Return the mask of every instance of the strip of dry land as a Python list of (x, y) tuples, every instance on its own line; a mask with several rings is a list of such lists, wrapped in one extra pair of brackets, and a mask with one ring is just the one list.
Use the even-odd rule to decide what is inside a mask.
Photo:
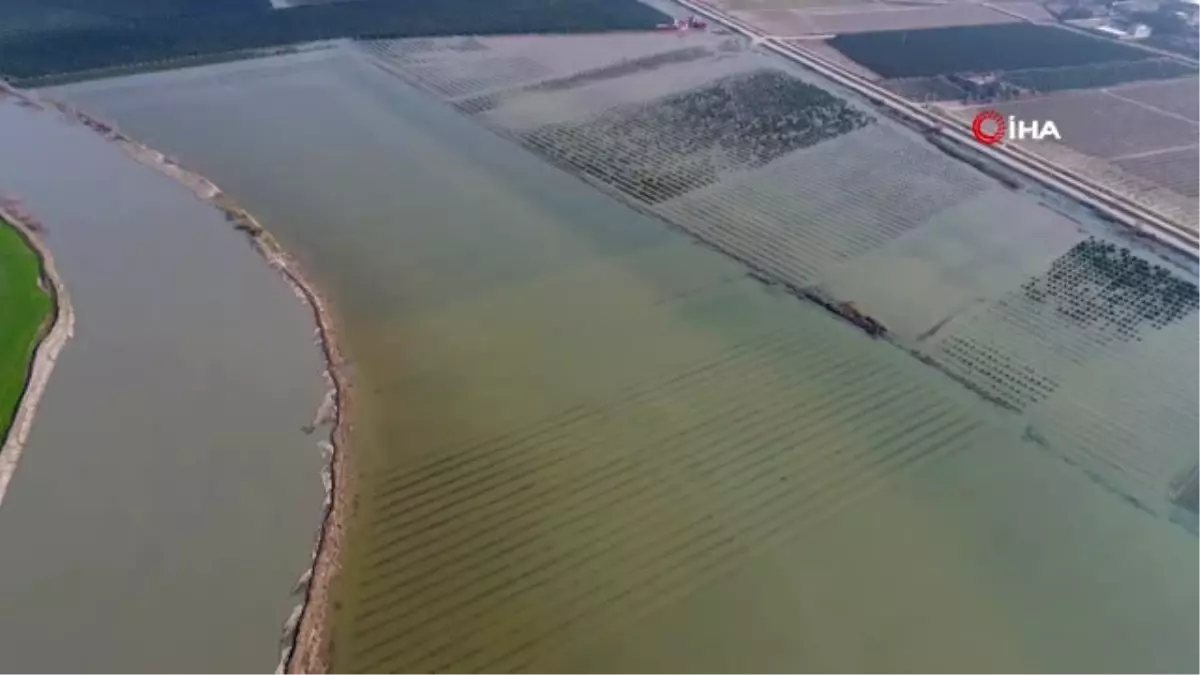
[(0, 196), (0, 218), (12, 226), (38, 257), (44, 284), (51, 297), (51, 310), (50, 325), (40, 337), (12, 423), (4, 437), (0, 441), (0, 504), (2, 504), (31, 430), (36, 411), (61, 351), (74, 332), (74, 313), (70, 298), (58, 272), (52, 255), (38, 233), (40, 225), (33, 216), (22, 209), (16, 200)]
[[(302, 600), (285, 626), (283, 639), (284, 649), (276, 672), (328, 672), (328, 612), (330, 585), (337, 572), (344, 539), (346, 517), (351, 507), (354, 487), (353, 469), (346, 451), (350, 424), (347, 413), (353, 395), (335, 321), (329, 305), (298, 263), (258, 221), (211, 181), (182, 167), (177, 161), (121, 133), (117, 127), (65, 104), (14, 88), (0, 80), (0, 93), (18, 97), (27, 105), (58, 112), (68, 119), (83, 124), (121, 146), (132, 158), (169, 176), (190, 189), (198, 197), (222, 211), (234, 228), (247, 236), (259, 254), (289, 282), (300, 299), (312, 310), (316, 327), (316, 338), (325, 360), (325, 376), (330, 388), (316, 422), (332, 423), (329, 439), (321, 444), (326, 460), (321, 472), (326, 494), (310, 568), (302, 576), (297, 588), (303, 592)], [(61, 337), (47, 337), (39, 348), (34, 367), (37, 376), (30, 379), (37, 384), (32, 406), (22, 402), (22, 409), (34, 407), (63, 342), (73, 333), (73, 315), (65, 289), (58, 280), (49, 252), (34, 238), (56, 290), (59, 317), (54, 329), (64, 331)], [(0, 498), (10, 474), (7, 443), (0, 457)], [(27, 434), (29, 422), (19, 411), (11, 436), (22, 441)]]

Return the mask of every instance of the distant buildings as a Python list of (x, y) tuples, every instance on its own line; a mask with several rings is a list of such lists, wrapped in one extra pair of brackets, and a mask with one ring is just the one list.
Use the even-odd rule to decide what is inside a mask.
[[(1111, 11), (1101, 7), (1094, 7), (1084, 10), (1092, 16), (1076, 18), (1063, 18), (1064, 22), (1081, 28), (1088, 29), (1112, 38), (1123, 40), (1138, 40), (1147, 38), (1155, 32), (1152, 27), (1139, 21), (1131, 20), (1128, 14), (1118, 7), (1114, 6)], [(1132, 0), (1144, 4), (1144, 0)], [(1071, 13), (1081, 13), (1078, 9)], [(1140, 16), (1147, 12), (1139, 12)]]
[(1112, 7), (1117, 13), (1124, 14), (1128, 14), (1136, 12), (1155, 12), (1159, 7), (1157, 0), (1122, 0), (1117, 2), (1112, 3)]
[(1093, 27), (1094, 30), (1119, 39), (1143, 39), (1149, 37), (1152, 33), (1152, 29), (1145, 24), (1139, 23), (1124, 25), (1124, 22), (1116, 21), (1106, 21)]

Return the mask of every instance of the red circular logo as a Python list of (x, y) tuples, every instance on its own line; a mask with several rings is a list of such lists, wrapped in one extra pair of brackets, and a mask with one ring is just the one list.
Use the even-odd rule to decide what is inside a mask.
[(995, 110), (985, 110), (977, 114), (974, 118), (971, 126), (972, 132), (976, 139), (985, 144), (990, 145), (996, 144), (1004, 138), (1006, 133), (1006, 122), (1004, 117)]

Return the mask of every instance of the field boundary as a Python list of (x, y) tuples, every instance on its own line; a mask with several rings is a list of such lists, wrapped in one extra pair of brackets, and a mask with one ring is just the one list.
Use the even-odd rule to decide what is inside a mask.
[(51, 299), (50, 326), (40, 337), (27, 370), (25, 387), (11, 424), (0, 448), (0, 507), (3, 502), (30, 433), (38, 406), (44, 393), (60, 353), (74, 333), (75, 314), (69, 295), (55, 264), (52, 254), (39, 235), (32, 217), (16, 207), (14, 200), (0, 198), (0, 219), (9, 224), (33, 251), (38, 260), (40, 277), (47, 282), (46, 287)]

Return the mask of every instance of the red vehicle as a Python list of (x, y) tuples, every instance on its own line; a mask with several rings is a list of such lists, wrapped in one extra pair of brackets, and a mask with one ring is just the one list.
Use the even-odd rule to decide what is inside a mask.
[(707, 27), (707, 23), (698, 19), (693, 15), (685, 19), (676, 19), (671, 23), (658, 25), (657, 29), (661, 30), (683, 32), (693, 29), (702, 30)]

